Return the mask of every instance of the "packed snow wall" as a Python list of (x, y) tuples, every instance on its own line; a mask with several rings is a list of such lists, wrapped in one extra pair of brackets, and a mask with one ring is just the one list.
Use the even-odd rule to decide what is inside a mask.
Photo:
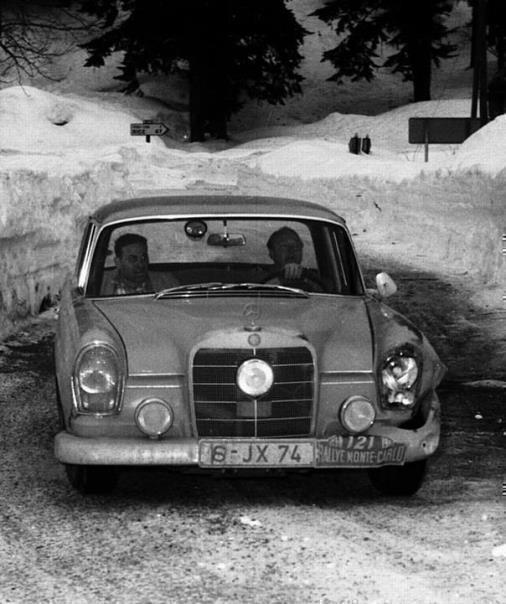
[[(0, 173), (0, 338), (8, 332), (16, 320), (38, 312), (44, 299), (57, 295), (66, 273), (74, 267), (83, 221), (95, 208), (114, 199), (125, 198), (140, 194), (140, 186), (161, 190), (188, 188), (200, 192), (210, 188), (215, 192), (295, 197), (324, 204), (346, 219), (359, 253), (377, 259), (377, 270), (384, 270), (383, 260), (388, 259), (417, 270), (439, 273), (443, 277), (467, 279), (473, 291), (504, 287), (506, 279), (501, 237), (506, 231), (506, 178), (504, 174), (492, 176), (479, 171), (446, 172), (426, 174), (399, 182), (364, 176), (353, 176), (330, 179), (277, 177), (245, 164), (242, 160), (225, 160), (211, 154), (167, 156), (161, 165), (133, 153), (116, 162), (100, 162), (91, 167), (60, 174), (22, 169)], [(218, 184), (211, 182), (216, 173), (226, 178)]]
[(469, 170), (452, 172), (443, 171), (395, 182), (380, 178), (353, 175), (334, 179), (298, 179), (254, 174), (243, 180), (241, 190), (246, 193), (293, 196), (325, 205), (345, 218), (359, 252), (378, 259), (377, 267), (380, 271), (382, 259), (390, 259), (419, 271), (430, 271), (449, 278), (458, 277), (472, 281), (472, 289), (504, 287), (506, 283), (506, 258), (502, 253), (502, 234), (506, 232), (506, 171), (494, 176), (480, 171)]
[(0, 172), (0, 337), (5, 336), (16, 322), (31, 314), (37, 314), (44, 302), (55, 298), (68, 271), (73, 270), (84, 219), (97, 207), (116, 198), (131, 196), (131, 188), (126, 179), (126, 171), (120, 164), (104, 163), (74, 171), (70, 174), (50, 175), (46, 172), (25, 169)]

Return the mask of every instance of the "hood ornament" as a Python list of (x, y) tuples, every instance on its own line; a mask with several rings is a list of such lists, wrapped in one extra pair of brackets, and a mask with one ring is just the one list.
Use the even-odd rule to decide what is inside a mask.
[(244, 306), (242, 314), (243, 316), (248, 322), (243, 328), (247, 331), (260, 331), (261, 327), (257, 324), (258, 318), (259, 320), (261, 314), (260, 309), (257, 303), (249, 303)]

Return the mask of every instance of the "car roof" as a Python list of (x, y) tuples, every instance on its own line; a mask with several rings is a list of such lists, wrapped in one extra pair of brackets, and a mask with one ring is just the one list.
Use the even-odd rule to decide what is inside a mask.
[(95, 211), (91, 218), (95, 221), (101, 223), (106, 223), (145, 217), (208, 216), (239, 215), (262, 215), (291, 218), (299, 218), (320, 219), (345, 224), (345, 220), (330, 210), (318, 204), (290, 198), (259, 196), (189, 193), (183, 192), (168, 195), (127, 199), (113, 202), (103, 206)]

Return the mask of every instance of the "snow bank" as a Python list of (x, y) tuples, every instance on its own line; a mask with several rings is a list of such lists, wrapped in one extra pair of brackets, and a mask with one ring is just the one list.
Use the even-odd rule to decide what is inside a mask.
[(100, 205), (113, 199), (129, 196), (131, 189), (124, 170), (115, 163), (101, 163), (80, 172), (64, 176), (26, 169), (0, 173), (0, 337), (8, 332), (13, 324), (19, 319), (38, 312), (43, 298), (55, 296), (60, 288), (64, 274), (73, 268), (82, 229), (82, 219)]
[[(227, 160), (221, 154), (189, 153), (172, 150), (157, 151), (149, 155), (124, 147), (114, 157), (114, 161), (101, 161), (90, 167), (75, 169), (66, 173), (17, 169), (0, 173), (0, 318), (0, 336), (15, 318), (37, 311), (43, 298), (58, 291), (65, 273), (74, 264), (83, 218), (98, 206), (115, 198), (124, 198), (140, 194), (140, 189), (162, 190), (211, 188), (215, 186), (230, 192), (292, 196), (322, 203), (346, 218), (359, 252), (377, 258), (379, 271), (385, 259), (392, 259), (419, 270), (433, 271), (447, 277), (462, 277), (469, 280), (471, 289), (476, 290), (505, 282), (503, 257), (500, 252), (505, 213), (506, 179), (477, 171), (423, 173), (398, 182), (372, 177), (369, 173), (342, 174), (337, 178), (299, 178), (305, 171), (301, 167), (288, 177), (263, 172), (260, 165), (248, 155), (232, 154)], [(318, 145), (305, 152), (318, 160)], [(281, 154), (280, 160), (290, 164)]]
[[(113, 199), (163, 190), (215, 188), (237, 193), (282, 195), (307, 199), (327, 205), (346, 218), (360, 250), (374, 257), (391, 259), (424, 270), (433, 270), (447, 276), (459, 275), (474, 282), (474, 292), (488, 285), (505, 283), (501, 238), (506, 226), (506, 116), (501, 116), (476, 133), (460, 146), (431, 146), (429, 163), (423, 162), (423, 150), (407, 143), (408, 118), (414, 115), (436, 116), (469, 114), (469, 99), (410, 104), (378, 116), (330, 113), (325, 119), (312, 123), (258, 130), (239, 134), (227, 149), (214, 143), (182, 145), (174, 140), (154, 138), (148, 146), (142, 137), (130, 137), (130, 123), (138, 120), (138, 108), (123, 111), (117, 97), (118, 106), (75, 97), (58, 95), (32, 88), (11, 87), (0, 91), (0, 336), (15, 318), (37, 310), (45, 296), (57, 293), (65, 273), (75, 262), (81, 219), (97, 207)], [(371, 135), (373, 149), (371, 155), (354, 155), (348, 152), (348, 139), (355, 133)]]
[[(397, 182), (418, 176), (421, 172), (430, 170), (422, 165), (412, 162), (405, 162), (401, 164), (396, 156), (390, 152), (381, 150), (369, 156), (361, 155), (354, 158), (352, 170), (346, 156), (348, 152), (347, 145), (316, 139), (305, 140), (290, 142), (259, 157), (255, 162), (262, 171), (269, 174), (301, 178), (307, 180), (317, 178), (339, 178), (346, 177), (351, 173), (358, 177), (374, 177), (386, 181)], [(439, 169), (435, 166), (432, 170)]]
[[(138, 121), (134, 115), (118, 110), (109, 110), (95, 102), (82, 99), (53, 94), (30, 86), (14, 86), (0, 91), (0, 151), (32, 154), (36, 153), (49, 154), (60, 154), (77, 149), (86, 149), (97, 150), (104, 146), (118, 145), (131, 143), (130, 130), (130, 123)], [(153, 145), (164, 145), (160, 141), (154, 140)]]
[(424, 174), (397, 183), (364, 176), (350, 175), (332, 179), (313, 179), (263, 176), (258, 170), (247, 175), (243, 171), (241, 191), (246, 193), (292, 196), (323, 204), (344, 217), (353, 236), (358, 252), (377, 259), (377, 269), (382, 271), (385, 260), (392, 260), (420, 271), (432, 271), (444, 278), (462, 278), (468, 281), (472, 291), (504, 285), (506, 281), (504, 258), (501, 253), (501, 238), (505, 228), (506, 179), (476, 171)]
[(506, 115), (501, 115), (481, 128), (470, 137), (462, 143), (456, 156), (454, 162), (455, 168), (463, 168), (479, 170), (492, 174), (506, 173)]

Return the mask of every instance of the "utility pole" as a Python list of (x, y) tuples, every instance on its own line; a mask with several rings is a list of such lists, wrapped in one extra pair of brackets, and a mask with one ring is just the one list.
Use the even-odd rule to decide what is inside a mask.
[(478, 107), (482, 126), (488, 122), (488, 116), (487, 99), (488, 95), (487, 84), (487, 49), (486, 32), (487, 22), (486, 18), (487, 0), (475, 0), (473, 6), (472, 25), (473, 29), (472, 42), (473, 47), (472, 51), (473, 63), (473, 86), (472, 97), (471, 118), (476, 118), (478, 114)]

